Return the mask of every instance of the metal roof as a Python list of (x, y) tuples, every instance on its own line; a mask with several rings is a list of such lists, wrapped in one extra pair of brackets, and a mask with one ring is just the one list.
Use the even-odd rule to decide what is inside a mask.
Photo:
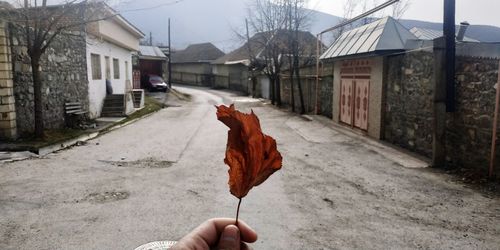
[(341, 35), (326, 52), (321, 55), (320, 59), (329, 59), (346, 56), (381, 51), (404, 50), (406, 41), (410, 39), (418, 39), (402, 25), (391, 17), (386, 17), (371, 23), (346, 32)]
[[(423, 28), (413, 27), (415, 28), (410, 29), (410, 32), (414, 34), (418, 39), (427, 40), (433, 40), (436, 38), (443, 36), (443, 34), (442, 30), (427, 29)], [(468, 42), (479, 42), (479, 41), (466, 36), (465, 36), (463, 40), (463, 41)], [(458, 28), (456, 31), (457, 35), (458, 33)]]
[(139, 49), (140, 49), (139, 53), (139, 57), (143, 59), (145, 58), (152, 59), (159, 59), (164, 60), (167, 58), (165, 54), (159, 48), (155, 46), (143, 46), (141, 45)]
[(473, 42), (471, 43), (466, 42), (462, 43), (458, 43), (456, 47), (456, 52), (457, 56), (466, 56), (479, 58), (500, 59), (500, 43), (479, 43)]

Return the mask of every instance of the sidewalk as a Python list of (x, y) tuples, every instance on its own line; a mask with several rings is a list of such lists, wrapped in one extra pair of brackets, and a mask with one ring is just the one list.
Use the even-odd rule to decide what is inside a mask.
[[(77, 146), (97, 137), (104, 133), (123, 127), (154, 114), (157, 110), (150, 111), (146, 110), (147, 106), (137, 110), (127, 117), (102, 117), (95, 120), (94, 121), (96, 125), (94, 128), (83, 130), (75, 130), (71, 132), (76, 134), (73, 136), (66, 136), (62, 139), (43, 142), (44, 141), (30, 141), (22, 140), (10, 142), (0, 142), (0, 163), (16, 161), (42, 156), (73, 146)], [(166, 104), (171, 97), (165, 97), (164, 101)], [(150, 113), (141, 114), (140, 110), (145, 110)], [(140, 116), (134, 118), (134, 114), (139, 114)], [(65, 134), (62, 130), (60, 134)], [(182, 95), (182, 93), (177, 93), (178, 95)], [(128, 121), (125, 119), (131, 119)]]

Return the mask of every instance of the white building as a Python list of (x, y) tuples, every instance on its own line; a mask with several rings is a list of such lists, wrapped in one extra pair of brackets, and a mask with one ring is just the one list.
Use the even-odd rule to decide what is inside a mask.
[[(87, 46), (86, 50), (89, 97), (89, 114), (90, 118), (96, 118), (101, 116), (104, 112), (105, 100), (113, 98), (118, 99), (123, 98), (123, 111), (118, 112), (124, 115), (131, 114), (134, 110), (132, 91), (132, 52), (139, 51), (139, 40), (145, 36), (142, 32), (113, 10), (106, 5), (103, 14), (110, 17), (99, 21), (87, 24), (87, 33), (86, 38)], [(111, 82), (112, 90), (112, 96), (107, 92), (106, 83), (107, 80)]]

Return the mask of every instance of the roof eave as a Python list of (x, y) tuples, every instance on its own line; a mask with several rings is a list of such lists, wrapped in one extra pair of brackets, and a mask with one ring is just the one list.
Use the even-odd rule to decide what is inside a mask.
[(335, 57), (325, 58), (319, 59), (324, 62), (329, 62), (342, 60), (346, 60), (363, 58), (368, 57), (385, 56), (390, 55), (396, 53), (404, 52), (406, 50), (378, 50), (380, 51), (366, 52), (368, 53), (355, 54), (339, 56)]

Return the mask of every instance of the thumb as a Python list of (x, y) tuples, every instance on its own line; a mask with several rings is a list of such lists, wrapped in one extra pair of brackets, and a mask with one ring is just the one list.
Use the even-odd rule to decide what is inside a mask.
[(238, 228), (234, 225), (229, 225), (224, 228), (224, 229), (219, 240), (218, 250), (240, 250), (240, 246), (241, 242), (240, 237), (240, 232)]

